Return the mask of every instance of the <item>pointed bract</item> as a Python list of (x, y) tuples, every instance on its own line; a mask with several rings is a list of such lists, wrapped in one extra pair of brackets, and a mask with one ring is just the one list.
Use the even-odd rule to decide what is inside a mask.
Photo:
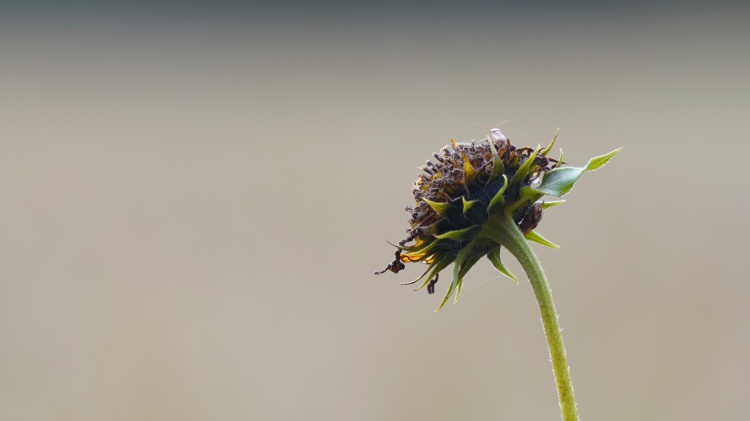
[(488, 138), (488, 142), (492, 155), (493, 162), (492, 171), (490, 177), (488, 181), (488, 184), (493, 181), (504, 172), (505, 168), (502, 159), (499, 155), (495, 145), (494, 141), (491, 136)]
[(548, 154), (551, 150), (556, 141), (557, 138), (559, 134), (559, 128), (558, 128), (551, 142), (541, 153), (543, 156), (547, 156)]
[(481, 228), (477, 226), (473, 226), (464, 229), (451, 231), (441, 234), (435, 236), (435, 238), (440, 239), (448, 239), (458, 241), (464, 240), (472, 238), (475, 233)]
[(508, 180), (507, 176), (503, 173), (503, 185), (494, 196), (490, 202), (488, 208), (488, 212), (494, 212), (495, 209), (502, 208), (504, 204), (504, 199), (503, 195), (508, 187)]
[(555, 249), (559, 249), (559, 246), (551, 242), (538, 233), (534, 231), (529, 231), (525, 236), (527, 240)]
[(490, 261), (497, 270), (518, 284), (519, 280), (509, 271), (501, 261), (500, 254), (501, 248), (497, 247), (488, 253), (487, 256)]
[(478, 200), (470, 201), (466, 199), (467, 198), (462, 196), (463, 210), (463, 214), (466, 215), (468, 214), (472, 207), (480, 203)]
[(443, 203), (435, 202), (425, 198), (421, 199), (426, 203), (439, 215), (443, 217), (446, 215), (451, 206), (449, 203)]
[(545, 209), (559, 205), (563, 204), (567, 201), (565, 200), (558, 200), (554, 201), (546, 201), (542, 203), (543, 210), (544, 209)]
[(511, 190), (511, 193), (516, 192), (519, 190), (524, 180), (526, 180), (529, 175), (531, 167), (534, 162), (537, 155), (540, 151), (542, 147), (537, 147), (534, 151), (525, 162), (521, 165), (512, 178), (507, 189)]

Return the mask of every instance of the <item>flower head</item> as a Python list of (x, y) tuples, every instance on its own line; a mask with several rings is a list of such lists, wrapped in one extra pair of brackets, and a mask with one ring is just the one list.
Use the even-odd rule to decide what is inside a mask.
[(547, 148), (516, 148), (499, 129), (491, 129), (488, 137), (479, 141), (456, 143), (451, 139), (452, 147), (445, 147), (433, 155), (435, 162), (427, 161), (412, 188), (415, 204), (406, 209), (411, 215), (407, 237), (398, 244), (394, 261), (376, 275), (389, 271), (396, 273), (405, 268), (405, 263), (419, 262), (427, 265), (427, 269), (415, 280), (406, 284), (422, 283), (418, 289), (425, 287), (432, 294), (440, 272), (452, 263), (455, 263), (453, 280), (440, 307), (444, 305), (455, 290), (458, 299), (464, 277), (470, 268), (485, 254), (497, 269), (517, 282), (516, 278), (505, 268), (500, 259), (500, 248), (503, 242), (494, 228), (498, 220), (511, 220), (527, 239), (556, 248), (556, 246), (534, 231), (541, 219), (543, 209), (564, 201), (544, 202), (540, 200), (547, 194), (559, 197), (568, 192), (581, 174), (602, 167), (618, 150), (591, 160), (585, 168), (562, 167), (562, 151), (559, 160), (546, 157), (555, 143), (557, 134)]

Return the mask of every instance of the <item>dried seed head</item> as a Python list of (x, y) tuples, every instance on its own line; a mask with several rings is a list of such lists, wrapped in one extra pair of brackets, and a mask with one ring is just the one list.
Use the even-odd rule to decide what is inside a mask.
[[(440, 271), (455, 261), (454, 281), (444, 300), (443, 305), (454, 288), (460, 293), (462, 278), (481, 256), (487, 255), (495, 266), (504, 273), (509, 274), (500, 261), (499, 254), (500, 241), (490, 241), (480, 234), (491, 221), (499, 217), (512, 219), (527, 239), (547, 245), (553, 245), (533, 231), (541, 220), (544, 203), (538, 201), (546, 194), (560, 196), (570, 190), (580, 174), (603, 166), (617, 151), (591, 160), (586, 168), (558, 168), (562, 162), (547, 157), (556, 139), (546, 149), (516, 148), (499, 129), (492, 129), (483, 140), (457, 143), (451, 139), (452, 146), (446, 146), (433, 155), (435, 161), (426, 161), (412, 188), (415, 204), (406, 208), (410, 215), (407, 237), (398, 244), (394, 260), (378, 274), (388, 271), (397, 273), (405, 268), (405, 263), (420, 262), (429, 265), (424, 273), (408, 285), (424, 280), (418, 290), (426, 286), (431, 294)], [(545, 185), (545, 174), (555, 173), (550, 182)]]

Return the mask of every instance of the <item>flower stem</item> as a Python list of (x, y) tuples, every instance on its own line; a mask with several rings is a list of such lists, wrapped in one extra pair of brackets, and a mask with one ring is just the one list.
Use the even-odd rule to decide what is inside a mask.
[(486, 229), (484, 235), (490, 237), (501, 245), (507, 248), (520, 262), (530, 281), (534, 291), (540, 311), (551, 358), (563, 421), (578, 421), (577, 409), (565, 350), (556, 311), (549, 286), (540, 263), (523, 234), (510, 217), (503, 215), (499, 215), (489, 223), (485, 225)]

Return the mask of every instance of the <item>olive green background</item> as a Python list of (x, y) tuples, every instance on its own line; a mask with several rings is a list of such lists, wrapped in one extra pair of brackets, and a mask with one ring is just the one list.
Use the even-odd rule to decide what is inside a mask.
[(563, 247), (557, 251), (536, 247), (554, 289), (582, 420), (737, 420), (750, 418), (750, 317), (747, 266), (750, 202), (745, 181), (750, 128), (750, 13), (738, 7), (667, 7), (635, 10), (509, 11), (477, 5), (469, 11), (437, 13), (430, 9), (378, 14), (284, 11), (200, 14), (42, 13), (19, 11), (0, 20), (0, 419), (19, 420), (559, 420), (551, 367), (533, 294), (526, 281), (517, 286), (483, 262), (470, 272), (460, 303), (433, 314), (447, 283), (443, 278), (433, 296), (397, 284), (418, 275), (418, 266), (396, 275), (372, 276), (392, 259), (392, 243), (403, 238), (416, 168), (453, 137), (458, 141), (480, 138), (497, 123), (517, 146), (547, 144), (558, 127), (565, 160), (575, 165), (619, 147), (625, 148), (604, 170), (584, 175), (563, 206), (547, 210), (538, 231)]

